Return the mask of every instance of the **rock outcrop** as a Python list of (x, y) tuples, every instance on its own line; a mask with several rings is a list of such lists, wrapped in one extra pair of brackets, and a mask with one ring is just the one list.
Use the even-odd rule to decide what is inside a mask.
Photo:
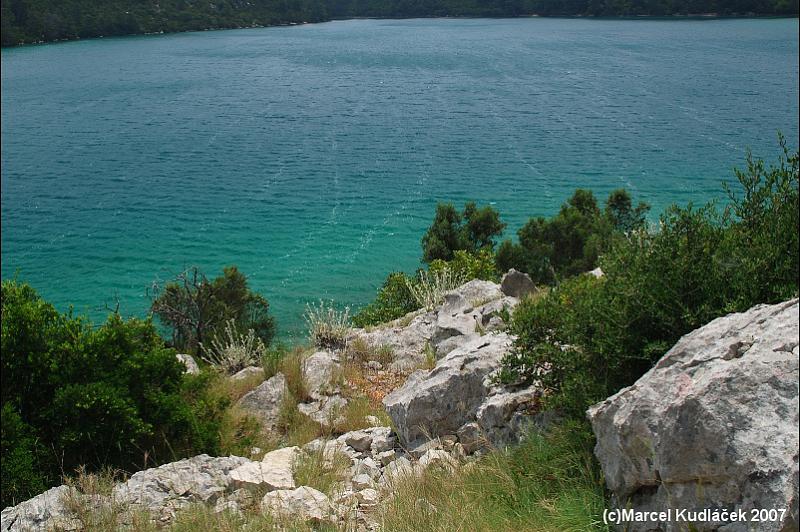
[(516, 270), (512, 268), (503, 276), (500, 288), (503, 294), (517, 298), (521, 298), (530, 293), (535, 292), (536, 288), (535, 285), (528, 274)]
[(274, 429), (279, 421), (281, 406), (287, 394), (286, 380), (283, 374), (279, 373), (262, 383), (257, 387), (243, 396), (238, 402), (239, 407), (260, 421), (265, 428)]
[(430, 371), (420, 370), (410, 375), (405, 384), (384, 398), (384, 405), (396, 428), (401, 441), (407, 446), (414, 447), (433, 437), (456, 433), (461, 426), (475, 419), (476, 412), (491, 390), (491, 386), (485, 381), (485, 377), (497, 369), (503, 356), (509, 349), (512, 338), (504, 333), (479, 336), (454, 350), (437, 363), (436, 367)]
[[(787, 509), (783, 518), (773, 522), (705, 523), (699, 529), (735, 531), (756, 529), (770, 531), (798, 530), (798, 303), (797, 299), (780, 304), (756, 306), (748, 311), (719, 318), (683, 337), (652, 369), (631, 386), (589, 409), (588, 414), (597, 438), (596, 453), (617, 506), (639, 510), (694, 509)], [(630, 523), (629, 530), (684, 530), (685, 523)]]

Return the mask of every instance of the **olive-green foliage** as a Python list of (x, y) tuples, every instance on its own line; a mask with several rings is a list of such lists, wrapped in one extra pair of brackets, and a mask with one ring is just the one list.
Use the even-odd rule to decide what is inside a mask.
[(453, 258), (450, 262), (438, 259), (431, 262), (428, 269), (432, 272), (448, 269), (457, 277), (468, 280), (477, 279), (487, 280), (495, 282), (499, 280), (500, 275), (495, 262), (495, 256), (490, 249), (484, 248), (475, 253), (471, 253), (461, 250), (455, 251)]
[(452, 261), (456, 250), (462, 250), (472, 253), (485, 249), (492, 250), (494, 246), (494, 240), (501, 235), (505, 225), (500, 219), (497, 211), (489, 205), (479, 209), (473, 201), (465, 204), (463, 213), (459, 213), (451, 203), (441, 203), (437, 205), (435, 217), (422, 239), (423, 262), (428, 263), (437, 260)]
[(407, 280), (412, 281), (404, 272), (394, 272), (389, 274), (378, 292), (375, 300), (362, 309), (352, 317), (352, 323), (358, 327), (363, 327), (388, 322), (401, 317), (419, 308), (418, 304), (411, 293)]
[(106, 466), (127, 469), (140, 467), (146, 458), (154, 463), (211, 447), (216, 433), (212, 416), (203, 408), (199, 410), (182, 396), (183, 369), (171, 350), (166, 348), (151, 321), (134, 319), (125, 321), (114, 313), (101, 327), (93, 327), (83, 318), (57, 312), (54, 307), (40, 298), (29, 285), (5, 280), (2, 285), (2, 335), (3, 483), (3, 506), (35, 494), (43, 486), (57, 483), (62, 472), (68, 473), (83, 464), (91, 470)]
[(14, 406), (10, 403), (3, 403), (2, 410), (1, 430), (2, 434), (2, 459), (0, 463), (2, 502), (3, 507), (18, 501), (27, 499), (30, 495), (43, 492), (47, 486), (47, 480), (45, 475), (42, 471), (42, 461), (47, 460), (45, 450), (37, 439), (32, 427), (23, 421)]
[(2, 46), (19, 43), (144, 33), (186, 31), (214, 28), (226, 28), (281, 24), (296, 22), (317, 22), (331, 19), (361, 17), (430, 17), (434, 16), (503, 17), (538, 15), (570, 15), (613, 16), (693, 14), (703, 13), (734, 14), (798, 14), (798, 0), (638, 0), (506, 0), (502, 1), (470, 0), (430, 0), (423, 2), (412, 2), (405, 0), (303, 0), (288, 2), (273, 0), (257, 0), (246, 2), (223, 0), (211, 3), (180, 0), (163, 0), (157, 3), (116, 0), (2, 0)]
[(513, 352), (505, 358), (501, 381), (531, 381), (539, 368), (548, 368), (542, 379), (554, 392), (549, 401), (579, 416), (588, 405), (608, 396), (638, 379), (683, 335), (726, 313), (745, 310), (756, 304), (780, 302), (798, 294), (798, 157), (785, 150), (777, 165), (769, 168), (748, 158), (748, 170), (736, 173), (744, 195), (731, 194), (731, 207), (721, 215), (712, 204), (699, 209), (671, 207), (662, 216), (659, 232), (637, 231), (618, 241), (601, 262), (605, 277), (582, 276), (565, 281), (540, 300), (523, 302), (514, 313), (512, 328), (518, 336)]
[(245, 276), (234, 266), (225, 267), (222, 275), (210, 281), (198, 268), (193, 267), (180, 274), (172, 281), (163, 286), (154, 283), (151, 310), (165, 326), (171, 328), (173, 347), (197, 354), (200, 343), (209, 343), (212, 338), (223, 334), (226, 322), (233, 320), (237, 331), (244, 334), (251, 328), (267, 347), (275, 333), (275, 321), (269, 314), (269, 303), (264, 297), (250, 290)]
[(645, 225), (645, 215), (650, 207), (643, 203), (634, 208), (629, 193), (623, 189), (613, 191), (607, 199), (605, 211), (601, 212), (592, 191), (578, 189), (562, 207), (557, 215), (549, 219), (542, 217), (532, 218), (518, 231), (519, 243), (514, 245), (509, 239), (503, 242), (497, 252), (497, 266), (502, 272), (512, 268), (528, 273), (537, 284), (551, 284), (563, 278), (593, 269), (596, 265), (599, 256), (610, 247), (614, 236), (639, 229)]
[(293, 22), (316, 22), (328, 19), (323, 2), (316, 0), (299, 0), (291, 2), (283, 2), (279, 0), (256, 0), (249, 2), (238, 2), (234, 0), (221, 0), (211, 3), (180, 0), (162, 0), (156, 3), (116, 0), (2, 0), (2, 42), (4, 46), (19, 43), (146, 33), (198, 30), (209, 28), (228, 28), (283, 24)]

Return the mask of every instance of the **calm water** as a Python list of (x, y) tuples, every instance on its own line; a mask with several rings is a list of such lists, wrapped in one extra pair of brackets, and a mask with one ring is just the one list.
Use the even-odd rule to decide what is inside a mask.
[(2, 276), (25, 279), (62, 310), (70, 304), (99, 321), (117, 297), (123, 314), (145, 314), (147, 284), (195, 263), (214, 275), (233, 262), (249, 275), (253, 286), (269, 298), (284, 332), (298, 330), (304, 303), (322, 297), (357, 306), (369, 300), (388, 271), (418, 267), (419, 241), (438, 200), (493, 202), (514, 232), (530, 215), (552, 214), (575, 187), (590, 187), (600, 195), (624, 185), (659, 211), (666, 205), (721, 197), (720, 180), (729, 179), (749, 145), (757, 156), (774, 157), (778, 129), (796, 146), (798, 138), (798, 20), (625, 21), (556, 19), (446, 20), (348, 21), (305, 26), (88, 41), (2, 50)]

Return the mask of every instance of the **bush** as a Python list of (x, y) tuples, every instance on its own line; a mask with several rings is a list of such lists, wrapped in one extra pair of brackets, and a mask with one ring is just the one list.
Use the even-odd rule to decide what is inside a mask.
[(157, 462), (207, 449), (216, 437), (216, 428), (210, 425), (208, 412), (196, 410), (183, 396), (183, 368), (171, 349), (166, 348), (151, 321), (134, 319), (124, 321), (114, 313), (103, 326), (94, 328), (83, 318), (59, 313), (29, 286), (15, 281), (3, 281), (2, 286), (2, 323), (3, 499), (3, 505), (37, 494), (44, 483), (47, 487), (58, 482), (61, 474), (85, 464), (90, 470), (108, 466), (124, 469), (139, 468), (146, 459)]
[(505, 224), (500, 221), (499, 214), (493, 207), (487, 206), (479, 209), (474, 202), (469, 202), (465, 205), (463, 213), (459, 213), (451, 203), (438, 203), (434, 220), (422, 238), (423, 262), (430, 263), (435, 260), (441, 260), (448, 261), (452, 260), (456, 251), (461, 250), (474, 253), (484, 249), (493, 250), (495, 238), (499, 236), (505, 228)]
[(267, 355), (267, 351), (261, 339), (256, 337), (253, 330), (249, 329), (246, 335), (236, 331), (233, 319), (226, 323), (223, 340), (218, 336), (212, 340), (210, 349), (201, 343), (200, 346), (203, 353), (203, 359), (210, 364), (228, 374), (233, 374), (249, 366), (253, 366), (262, 362), (263, 358)]
[(245, 333), (252, 328), (256, 337), (268, 346), (275, 333), (274, 319), (269, 315), (269, 305), (266, 299), (248, 288), (246, 277), (234, 266), (224, 268), (223, 275), (209, 281), (198, 268), (193, 267), (181, 273), (172, 281), (163, 286), (154, 283), (152, 289), (153, 301), (150, 309), (172, 332), (172, 346), (196, 354), (201, 343), (223, 334), (226, 322), (233, 320), (239, 333)]
[(375, 300), (358, 312), (351, 320), (356, 327), (364, 327), (389, 322), (401, 317), (420, 308), (409, 287), (410, 278), (405, 273), (399, 272), (394, 272), (389, 274), (377, 294)]
[(455, 251), (452, 260), (448, 262), (438, 259), (431, 262), (429, 268), (430, 272), (435, 272), (448, 269), (458, 278), (466, 280), (479, 279), (497, 282), (500, 278), (500, 274), (495, 263), (495, 257), (493, 253), (490, 249), (483, 249), (475, 253), (471, 253), (461, 250)]
[(612, 250), (600, 260), (605, 277), (582, 276), (565, 281), (540, 300), (524, 301), (515, 312), (511, 327), (518, 337), (512, 352), (504, 360), (500, 379), (505, 382), (529, 382), (539, 379), (550, 391), (549, 404), (580, 416), (586, 407), (632, 384), (682, 336), (723, 314), (745, 310), (759, 303), (776, 303), (798, 294), (798, 173), (797, 154), (789, 155), (785, 149), (778, 165), (765, 169), (763, 162), (748, 161), (748, 171), (736, 173), (745, 193), (741, 199), (732, 193), (730, 207), (722, 215), (712, 204), (699, 209), (671, 207), (662, 216), (658, 233), (639, 230), (616, 242)]
[(337, 309), (333, 304), (320, 301), (318, 306), (313, 304), (307, 304), (304, 317), (308, 326), (309, 335), (312, 342), (316, 347), (336, 349), (344, 347), (350, 330), (349, 315), (349, 306), (342, 310)]
[(445, 294), (457, 288), (467, 280), (462, 273), (454, 271), (446, 265), (438, 269), (427, 270), (419, 270), (416, 282), (407, 280), (407, 285), (418, 306), (430, 311), (443, 302)]
[(562, 207), (557, 215), (549, 219), (542, 217), (532, 218), (518, 231), (519, 245), (507, 240), (500, 245), (497, 255), (497, 266), (502, 272), (512, 268), (528, 273), (537, 284), (552, 284), (561, 279), (591, 270), (597, 265), (598, 257), (611, 246), (614, 237), (643, 228), (645, 223), (645, 214), (650, 208), (642, 202), (634, 209), (629, 193), (622, 189), (612, 192), (606, 202), (605, 211), (601, 212), (591, 191), (578, 189)]

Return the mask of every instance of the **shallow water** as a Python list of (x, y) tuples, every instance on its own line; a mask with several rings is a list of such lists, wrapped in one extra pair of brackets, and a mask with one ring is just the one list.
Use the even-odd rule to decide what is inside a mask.
[(391, 21), (359, 20), (302, 26), (96, 40), (2, 50), (2, 276), (25, 279), (62, 310), (70, 305), (100, 321), (117, 300), (124, 315), (146, 313), (148, 284), (195, 263), (214, 275), (226, 264), (237, 264), (270, 301), (285, 338), (299, 330), (304, 303), (322, 297), (355, 306), (368, 302), (388, 271), (418, 267), (420, 239), (438, 201), (494, 203), (513, 232), (531, 215), (553, 214), (575, 187), (590, 187), (600, 196), (623, 185), (654, 206), (655, 214), (671, 203), (703, 202), (723, 196), (720, 181), (732, 179), (731, 167), (742, 165), (747, 146), (763, 158), (777, 155), (776, 131), (781, 130), (795, 147), (798, 140), (798, 19), (744, 20), (427, 19)]

